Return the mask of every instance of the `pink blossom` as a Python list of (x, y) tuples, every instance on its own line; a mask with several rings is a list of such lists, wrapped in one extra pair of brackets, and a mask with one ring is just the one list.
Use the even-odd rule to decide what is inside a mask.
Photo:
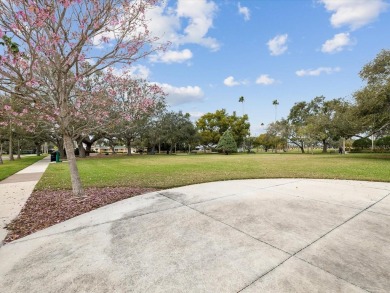
[(27, 16), (25, 12), (23, 11), (18, 11), (16, 14), (18, 17), (19, 18), (23, 21), (27, 21)]
[(71, 5), (71, 1), (67, 0), (60, 0), (62, 1), (58, 1), (66, 8), (69, 7)]

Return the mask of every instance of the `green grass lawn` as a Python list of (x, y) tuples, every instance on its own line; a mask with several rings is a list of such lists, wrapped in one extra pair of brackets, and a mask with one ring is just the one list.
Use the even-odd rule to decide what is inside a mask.
[[(390, 154), (349, 154), (345, 155), (331, 154), (291, 154), (287, 153), (273, 154), (262, 153), (264, 154), (248, 154), (220, 155), (216, 154), (176, 155), (161, 155), (111, 156), (100, 158), (90, 158), (78, 160), (78, 166), (84, 187), (126, 186), (139, 187), (151, 187), (161, 189), (205, 182), (236, 179), (277, 178), (317, 178), (361, 180), (390, 182)], [(65, 162), (60, 164), (51, 164), (36, 187), (37, 190), (58, 189), (71, 189), (68, 164)]]
[(15, 161), (4, 160), (3, 158), (3, 164), (0, 164), (0, 181), (14, 174), (19, 171), (36, 162), (44, 158), (44, 156), (39, 156), (33, 155), (35, 156), (29, 156), (21, 157), (23, 158), (17, 160), (15, 156)]

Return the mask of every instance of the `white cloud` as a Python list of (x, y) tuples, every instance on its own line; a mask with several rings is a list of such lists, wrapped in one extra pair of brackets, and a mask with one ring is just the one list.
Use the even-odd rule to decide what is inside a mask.
[(150, 70), (146, 66), (140, 65), (133, 65), (135, 66), (130, 66), (129, 73), (132, 77), (137, 78), (144, 79), (148, 79), (150, 75)]
[(203, 0), (179, 0), (177, 7), (177, 13), (178, 17), (188, 18), (189, 25), (184, 29), (185, 34), (182, 38), (181, 42), (186, 43), (194, 43), (203, 45), (213, 50), (218, 50), (219, 46), (218, 42), (213, 38), (205, 37), (209, 30), (212, 26), (213, 22), (213, 18), (217, 10), (217, 5), (213, 1)]
[(304, 70), (304, 69), (296, 71), (296, 75), (300, 77), (307, 76), (318, 76), (322, 74), (322, 73), (331, 74), (335, 72), (338, 72), (342, 69), (339, 67), (333, 67), (335, 68), (327, 67), (320, 67), (316, 69), (308, 69)]
[[(153, 37), (158, 37), (160, 42), (170, 42), (176, 48), (182, 45), (189, 44), (197, 44), (208, 48), (213, 51), (219, 50), (220, 46), (219, 42), (214, 38), (207, 36), (208, 32), (213, 26), (213, 20), (219, 7), (211, 0), (179, 0), (171, 2), (177, 6), (169, 6), (167, 1), (161, 1), (161, 3), (146, 11), (145, 16), (147, 20), (147, 29)], [(114, 31), (108, 31), (92, 39), (92, 41), (96, 48), (102, 49), (108, 46), (112, 46), (111, 42), (116, 36)], [(141, 27), (136, 30), (130, 35), (134, 36), (138, 33), (144, 33), (146, 28)]]
[(340, 33), (335, 35), (332, 39), (326, 41), (322, 46), (321, 51), (325, 53), (333, 53), (342, 51), (346, 46), (350, 46), (354, 43), (351, 41), (349, 33)]
[(240, 85), (240, 82), (236, 81), (235, 80), (233, 76), (231, 76), (227, 77), (224, 81), (224, 84), (227, 86), (231, 87), (235, 86)]
[(189, 103), (194, 102), (198, 102), (203, 101), (203, 96), (204, 94), (202, 90), (199, 86), (195, 86), (177, 87), (164, 83), (156, 83), (157, 85), (161, 87), (168, 96), (166, 98), (166, 102), (171, 106), (172, 106)]
[(213, 25), (213, 19), (219, 7), (212, 1), (208, 0), (177, 0), (177, 7), (168, 7), (166, 3), (164, 3), (146, 12), (146, 16), (149, 21), (148, 28), (153, 35), (158, 37), (163, 41), (170, 41), (174, 47), (190, 43), (204, 46), (213, 51), (217, 51), (220, 47), (220, 45), (216, 39), (207, 36), (208, 32)]
[(286, 34), (282, 35), (278, 35), (276, 36), (272, 39), (267, 42), (268, 47), (270, 51), (271, 55), (275, 56), (283, 54), (288, 48), (286, 44), (286, 43), (288, 39), (288, 35)]
[(152, 35), (160, 38), (160, 41), (165, 42), (169, 41), (175, 44), (178, 42), (179, 38), (178, 32), (181, 27), (180, 20), (173, 9), (167, 7), (167, 3), (163, 0), (160, 5), (157, 5), (150, 9), (146, 11), (146, 19), (148, 19), (148, 29)]
[(250, 19), (250, 11), (248, 7), (242, 7), (239, 1), (238, 6), (238, 10), (239, 14), (243, 15), (245, 21), (249, 21)]
[(390, 5), (383, 0), (320, 0), (321, 3), (323, 3), (328, 11), (333, 13), (330, 20), (333, 27), (349, 26), (353, 30), (357, 29), (370, 23), (374, 21), (378, 17), (380, 13), (385, 11), (388, 7)]
[(181, 51), (177, 51), (169, 50), (165, 52), (159, 52), (156, 54), (150, 56), (150, 61), (153, 62), (168, 63), (182, 63), (192, 58), (193, 56), (192, 52), (189, 49), (185, 49)]
[(268, 74), (265, 74), (261, 75), (257, 78), (256, 83), (256, 84), (269, 85), (273, 84), (277, 81), (275, 79), (271, 78), (270, 78)]
[(190, 115), (190, 119), (194, 122), (196, 121), (206, 113), (202, 112), (196, 111), (191, 111), (187, 113), (191, 114)]

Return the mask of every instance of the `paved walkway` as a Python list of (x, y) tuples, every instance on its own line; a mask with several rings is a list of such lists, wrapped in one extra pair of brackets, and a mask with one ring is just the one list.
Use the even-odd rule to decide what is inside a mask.
[(4, 227), (14, 219), (19, 214), (25, 203), (31, 194), (35, 186), (45, 171), (50, 161), (50, 156), (48, 156), (43, 159), (35, 163), (0, 182), (0, 247), (7, 234), (7, 231)]
[(0, 292), (246, 292), (390, 292), (390, 183), (299, 179), (270, 179), (266, 180), (237, 180), (194, 185), (151, 193), (121, 201), (74, 218), (0, 247)]

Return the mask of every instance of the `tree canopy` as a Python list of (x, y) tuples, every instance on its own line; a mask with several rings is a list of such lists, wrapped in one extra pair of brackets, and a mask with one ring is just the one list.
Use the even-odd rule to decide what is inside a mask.
[(356, 102), (356, 108), (358, 117), (361, 123), (369, 133), (377, 133), (382, 130), (390, 128), (390, 50), (382, 50), (373, 61), (370, 62), (363, 67), (359, 74), (362, 79), (367, 82), (366, 86), (362, 89), (354, 93), (354, 97)]
[(242, 144), (246, 136), (249, 135), (249, 131), (250, 125), (248, 119), (248, 115), (237, 116), (235, 112), (231, 115), (228, 114), (225, 109), (221, 109), (216, 111), (215, 113), (206, 113), (196, 121), (196, 125), (198, 129), (201, 138), (202, 144), (206, 145), (211, 144), (217, 144), (219, 140), (223, 133), (229, 129), (238, 145)]

